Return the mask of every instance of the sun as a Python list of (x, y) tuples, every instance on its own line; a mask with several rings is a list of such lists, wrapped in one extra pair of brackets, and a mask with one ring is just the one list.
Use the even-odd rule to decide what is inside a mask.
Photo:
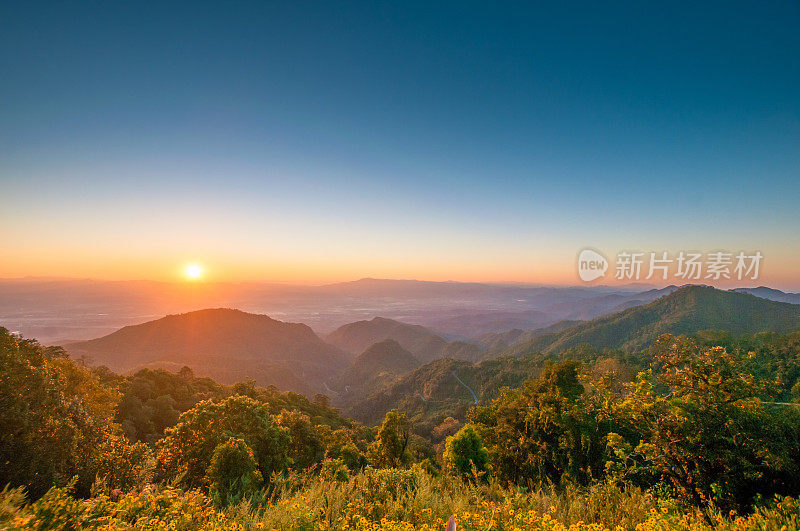
[(185, 269), (184, 272), (187, 278), (191, 280), (197, 280), (203, 277), (203, 271), (202, 267), (198, 264), (188, 264)]

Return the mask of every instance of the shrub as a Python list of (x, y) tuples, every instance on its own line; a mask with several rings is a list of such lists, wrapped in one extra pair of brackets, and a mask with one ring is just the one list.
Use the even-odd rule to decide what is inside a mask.
[(287, 448), (290, 439), (287, 430), (276, 425), (266, 405), (250, 398), (241, 396), (233, 396), (220, 402), (204, 401), (181, 415), (180, 420), (175, 427), (167, 429), (166, 436), (157, 443), (158, 453), (158, 473), (162, 479), (181, 478), (181, 482), (188, 487), (204, 486), (207, 471), (217, 446), (232, 437), (242, 439), (252, 451), (262, 478), (267, 481), (273, 472), (283, 470), (288, 463)]
[(252, 450), (241, 438), (230, 438), (225, 442), (220, 444), (215, 448), (207, 474), (206, 480), (209, 485), (212, 496), (222, 505), (237, 501), (253, 493), (262, 484), (262, 478)]
[(448, 471), (465, 477), (472, 477), (476, 479), (485, 474), (488, 468), (488, 453), (480, 437), (471, 424), (467, 424), (454, 435), (447, 438), (443, 459), (445, 467)]
[(348, 480), (350, 476), (349, 474), (349, 470), (345, 463), (342, 459), (334, 458), (325, 458), (320, 465), (320, 477), (328, 481), (334, 481), (343, 482)]

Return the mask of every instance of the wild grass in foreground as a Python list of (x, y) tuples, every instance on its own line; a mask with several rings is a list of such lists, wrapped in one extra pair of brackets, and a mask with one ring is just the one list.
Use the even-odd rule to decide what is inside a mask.
[(417, 467), (409, 469), (369, 469), (343, 480), (332, 480), (310, 475), (291, 475), (275, 482), (270, 491), (260, 491), (248, 499), (223, 507), (197, 490), (184, 491), (170, 486), (152, 487), (116, 496), (102, 494), (86, 499), (75, 499), (66, 489), (54, 488), (36, 502), (27, 504), (21, 490), (5, 490), (0, 497), (0, 526), (4, 529), (146, 529), (199, 530), (234, 529), (321, 530), (442, 530), (450, 513), (455, 515), (459, 530), (643, 530), (800, 530), (800, 502), (791, 498), (777, 499), (757, 507), (752, 514), (744, 516), (685, 508), (670, 500), (635, 488), (627, 489), (600, 483), (588, 488), (537, 489), (527, 492), (523, 489), (507, 489), (496, 484), (476, 485), (453, 478), (434, 476)]

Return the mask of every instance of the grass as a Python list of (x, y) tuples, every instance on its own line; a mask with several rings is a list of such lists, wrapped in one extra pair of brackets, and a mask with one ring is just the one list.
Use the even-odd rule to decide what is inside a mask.
[(499, 531), (531, 529), (556, 531), (623, 530), (653, 531), (680, 530), (692, 531), (729, 530), (776, 530), (794, 531), (799, 529), (800, 503), (790, 498), (776, 500), (747, 516), (722, 514), (712, 511), (707, 515), (635, 488), (621, 489), (609, 484), (598, 484), (585, 489), (569, 486), (565, 488), (510, 489), (496, 483), (473, 485), (454, 478), (434, 476), (419, 468), (406, 469), (366, 470), (343, 481), (326, 480), (314, 475), (289, 475), (274, 479), (272, 487), (248, 499), (220, 508), (207, 496), (198, 491), (184, 491), (166, 486), (153, 486), (112, 499), (106, 494), (80, 501), (71, 497), (66, 489), (53, 489), (43, 498), (33, 503), (26, 503), (20, 489), (0, 492), (0, 529), (134, 529), (215, 530), (219, 529), (336, 530), (443, 530), (449, 514), (455, 514), (460, 531)]

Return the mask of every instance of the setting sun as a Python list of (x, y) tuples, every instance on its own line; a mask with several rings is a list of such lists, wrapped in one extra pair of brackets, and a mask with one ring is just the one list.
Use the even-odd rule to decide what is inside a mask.
[(192, 280), (196, 280), (201, 278), (203, 274), (203, 270), (201, 266), (197, 264), (189, 264), (185, 269), (185, 273), (186, 277)]

